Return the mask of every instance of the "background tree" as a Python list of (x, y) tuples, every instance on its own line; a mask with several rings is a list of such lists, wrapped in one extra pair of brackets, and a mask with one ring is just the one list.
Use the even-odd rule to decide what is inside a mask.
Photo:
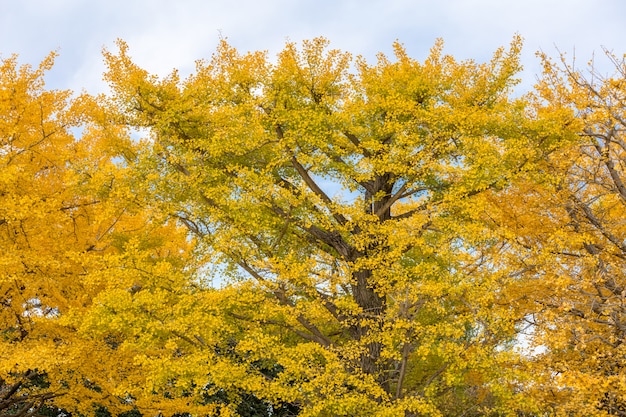
[[(121, 289), (130, 293), (135, 283), (140, 283), (138, 272), (117, 273), (124, 265), (113, 265), (110, 260), (124, 248), (123, 242), (133, 236), (154, 242), (144, 249), (156, 262), (181, 255), (189, 245), (187, 236), (174, 228), (155, 224), (121, 190), (124, 170), (119, 149), (129, 149), (126, 132), (98, 123), (107, 117), (90, 97), (71, 98), (70, 91), (45, 90), (44, 75), (52, 66), (54, 56), (50, 55), (37, 69), (18, 65), (16, 56), (0, 61), (0, 414), (23, 416), (38, 414), (52, 401), (54, 405), (74, 412), (92, 413), (97, 406), (106, 406), (113, 412), (126, 410), (134, 406), (123, 396), (116, 395), (118, 382), (133, 374), (132, 354), (117, 349), (113, 339), (91, 337), (80, 332), (81, 323), (99, 293)], [(78, 141), (73, 133), (81, 129), (81, 137)]]
[(347, 415), (482, 414), (504, 407), (520, 387), (520, 376), (509, 366), (515, 354), (507, 348), (514, 339), (516, 318), (501, 297), (511, 270), (494, 268), (503, 245), (485, 226), (485, 191), (505, 188), (513, 178), (536, 167), (535, 161), (557, 147), (563, 114), (532, 111), (526, 100), (509, 98), (519, 67), (520, 40), (515, 38), (509, 50), (499, 49), (490, 63), (458, 62), (443, 53), (439, 42), (422, 64), (413, 59), (396, 43), (394, 61), (380, 54), (375, 66), (329, 47), (324, 39), (303, 42), (301, 50), (289, 43), (273, 65), (261, 52), (241, 55), (224, 41), (211, 61), (198, 63), (197, 72), (182, 82), (176, 73), (160, 80), (134, 65), (121, 41), (119, 54), (106, 53), (114, 105), (128, 125), (149, 129), (152, 137), (144, 143), (135, 166), (139, 183), (158, 208), (175, 216), (200, 238), (204, 256), (225, 266), (220, 279), (232, 278), (228, 286), (213, 295), (226, 321), (238, 329), (229, 349), (238, 359), (228, 358), (218, 340), (197, 346), (208, 367), (183, 375), (188, 385), (238, 387), (266, 400), (298, 404), (303, 415)]
[[(624, 136), (626, 68), (622, 59), (607, 53), (616, 71), (612, 76), (603, 76), (592, 64), (588, 72), (566, 64), (564, 58), (561, 67), (543, 55), (545, 71), (537, 90), (549, 110), (555, 113), (570, 114), (571, 121), (564, 134), (577, 138), (544, 158), (540, 173), (507, 194), (498, 196), (496, 205), (501, 205), (503, 211), (490, 213), (497, 224), (506, 225), (511, 252), (506, 262), (519, 265), (520, 276), (526, 276), (510, 295), (522, 309), (526, 309), (535, 379), (536, 397), (557, 414), (589, 416), (626, 415), (626, 388), (624, 377), (625, 296), (626, 270), (626, 168), (625, 164), (626, 148)], [(516, 206), (517, 198), (524, 198), (524, 206)]]
[[(15, 406), (14, 399), (20, 398), (19, 404), (25, 412), (37, 411), (43, 404), (44, 400), (56, 396), (54, 387), (44, 393), (36, 393), (43, 384), (29, 384), (33, 378), (41, 378), (45, 369), (54, 368), (58, 355), (51, 353), (56, 349), (54, 334), (34, 326), (36, 321), (52, 319), (58, 314), (59, 299), (74, 298), (76, 286), (67, 281), (71, 270), (77, 271), (78, 265), (66, 257), (65, 238), (84, 251), (89, 247), (83, 236), (72, 236), (73, 224), (81, 222), (79, 201), (64, 189), (66, 183), (67, 163), (79, 150), (73, 146), (74, 139), (68, 129), (79, 121), (69, 110), (69, 93), (44, 91), (43, 73), (52, 66), (54, 56), (49, 56), (36, 71), (27, 66), (18, 67), (16, 57), (3, 60), (1, 70), (0, 104), (2, 115), (0, 125), (2, 174), (0, 178), (1, 211), (0, 222), (2, 253), (2, 274), (0, 278), (2, 346), (1, 353), (4, 408)], [(66, 226), (63, 231), (49, 226), (52, 219), (60, 219)], [(56, 281), (70, 285), (56, 286)], [(26, 387), (36, 392), (28, 394)]]

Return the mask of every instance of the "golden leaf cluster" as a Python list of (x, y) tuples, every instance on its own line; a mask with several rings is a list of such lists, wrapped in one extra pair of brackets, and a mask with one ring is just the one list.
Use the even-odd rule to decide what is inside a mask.
[(423, 63), (411, 58), (401, 44), (395, 44), (393, 57), (379, 55), (374, 63), (335, 49), (323, 38), (287, 45), (274, 60), (261, 51), (242, 54), (223, 40), (210, 60), (198, 61), (195, 73), (182, 80), (176, 72), (160, 79), (134, 64), (128, 46), (120, 40), (117, 52), (104, 51), (111, 94), (95, 97), (45, 89), (44, 74), (54, 64), (52, 54), (37, 69), (18, 65), (16, 56), (0, 61), (0, 415), (30, 416), (43, 411), (125, 415), (298, 416), (605, 416), (626, 414), (625, 348), (626, 328), (626, 68), (622, 59), (607, 53), (616, 74), (607, 76), (543, 57), (544, 73), (532, 92), (515, 94), (522, 42), (518, 36), (487, 63), (455, 60), (438, 40)]

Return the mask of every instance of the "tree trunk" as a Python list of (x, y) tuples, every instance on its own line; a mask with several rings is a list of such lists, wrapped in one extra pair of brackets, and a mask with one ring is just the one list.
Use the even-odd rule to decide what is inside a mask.
[[(386, 308), (386, 295), (380, 293), (373, 279), (373, 271), (369, 269), (363, 269), (352, 272), (353, 284), (352, 290), (354, 299), (361, 309), (361, 316), (351, 328), (353, 336), (357, 341), (367, 337), (370, 332), (379, 333), (383, 331), (383, 324)], [(368, 184), (368, 189), (365, 194), (365, 200), (367, 205), (365, 209), (369, 214), (376, 214), (380, 223), (391, 219), (391, 208), (387, 203), (391, 196), (393, 182), (390, 173), (376, 178)], [(380, 385), (386, 392), (391, 393), (391, 385), (387, 371), (388, 364), (381, 361), (382, 344), (378, 341), (373, 341), (366, 344), (366, 351), (361, 358), (361, 369), (365, 374), (374, 375)], [(371, 243), (365, 251), (357, 256), (355, 260), (373, 255), (381, 250), (381, 243)], [(384, 192), (384, 197), (375, 201), (373, 196), (378, 195), (380, 191)]]
[[(373, 331), (376, 333), (382, 331), (383, 318), (386, 307), (386, 301), (385, 297), (377, 294), (371, 283), (372, 270), (361, 270), (353, 273), (353, 277), (356, 283), (353, 287), (353, 295), (355, 300), (362, 310), (361, 316), (351, 328), (351, 332), (356, 340), (361, 340), (366, 337)], [(361, 357), (360, 368), (366, 374), (375, 376), (379, 384), (386, 392), (390, 392), (391, 387), (385, 371), (385, 366), (381, 362), (381, 352), (382, 346), (380, 342), (375, 341), (367, 343), (366, 347), (366, 351)]]

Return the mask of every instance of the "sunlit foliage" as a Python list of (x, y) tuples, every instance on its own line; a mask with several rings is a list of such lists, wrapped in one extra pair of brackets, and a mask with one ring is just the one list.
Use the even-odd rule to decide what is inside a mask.
[[(141, 283), (142, 277), (157, 274), (149, 269), (139, 271), (136, 261), (123, 263), (132, 247), (137, 256), (149, 257), (162, 274), (167, 267), (184, 269), (169, 262), (172, 255), (180, 265), (189, 240), (180, 228), (152, 223), (152, 216), (135, 205), (124, 184), (123, 157), (114, 150), (129, 140), (123, 131), (101, 123), (108, 118), (89, 96), (72, 98), (69, 91), (46, 91), (43, 78), (54, 62), (52, 54), (37, 69), (18, 65), (16, 56), (0, 61), (0, 405), (0, 413), (19, 416), (37, 414), (51, 399), (55, 406), (85, 413), (92, 413), (97, 405), (122, 410), (131, 408), (123, 401), (126, 394), (115, 396), (120, 382), (135, 373), (132, 354), (117, 349), (113, 334), (95, 338), (80, 332), (84, 315), (94, 307), (94, 302), (104, 291), (110, 298), (116, 291), (131, 295), (133, 286)], [(80, 141), (74, 136), (80, 131)]]
[[(380, 55), (375, 65), (330, 48), (325, 39), (314, 39), (301, 45), (288, 44), (274, 63), (262, 53), (241, 54), (223, 41), (211, 60), (198, 63), (197, 72), (184, 81), (174, 74), (159, 80), (133, 64), (123, 43), (118, 54), (106, 53), (115, 105), (129, 125), (150, 130), (134, 167), (142, 188), (153, 190), (152, 198), (180, 219), (200, 238), (205, 252), (224, 263), (233, 280), (217, 296), (223, 296), (224, 313), (242, 329), (233, 342), (238, 362), (224, 368), (214, 367), (184, 376), (199, 385), (205, 377), (257, 393), (258, 397), (300, 404), (303, 415), (397, 415), (482, 413), (500, 408), (515, 396), (518, 380), (505, 364), (515, 360), (515, 353), (507, 347), (514, 341), (518, 317), (506, 313), (500, 290), (508, 271), (493, 269), (501, 247), (484, 223), (485, 191), (501, 190), (559, 143), (560, 114), (546, 116), (546, 122), (523, 100), (509, 97), (519, 68), (520, 39), (515, 39), (509, 49), (499, 49), (489, 63), (459, 62), (444, 54), (439, 42), (423, 64), (409, 57), (399, 43), (392, 58)], [(269, 377), (259, 362), (281, 369)], [(201, 353), (206, 357), (214, 346)]]
[(379, 55), (374, 63), (331, 48), (328, 40), (317, 38), (298, 45), (289, 42), (275, 59), (262, 52), (240, 53), (225, 41), (188, 77), (157, 77), (133, 63), (128, 46), (120, 41), (116, 52), (105, 51), (110, 95), (94, 97), (44, 89), (43, 77), (54, 61), (51, 55), (36, 69), (18, 65), (14, 56), (0, 62), (0, 414), (31, 416), (46, 408), (88, 414), (256, 416), (602, 416), (626, 414), (626, 383), (624, 375), (626, 221), (625, 127), (626, 71), (622, 59), (607, 53), (617, 73), (606, 76), (542, 57), (545, 72), (532, 92), (513, 93), (520, 68), (521, 39), (495, 52), (490, 62), (456, 61), (438, 41), (422, 63), (410, 57), (398, 42), (391, 57)]

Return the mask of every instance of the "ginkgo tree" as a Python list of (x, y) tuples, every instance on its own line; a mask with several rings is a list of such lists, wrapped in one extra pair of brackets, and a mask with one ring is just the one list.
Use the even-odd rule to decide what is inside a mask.
[[(274, 60), (262, 51), (242, 54), (223, 40), (211, 60), (198, 62), (196, 72), (182, 81), (176, 72), (162, 79), (135, 66), (123, 41), (117, 53), (105, 52), (112, 94), (98, 97), (46, 90), (43, 77), (53, 64), (53, 54), (37, 68), (19, 65), (15, 56), (0, 63), (0, 414), (32, 416), (48, 405), (83, 414), (129, 412), (146, 415), (293, 416), (624, 415), (626, 387), (623, 376), (625, 232), (624, 101), (626, 85), (624, 61), (608, 53), (617, 72), (610, 78), (544, 59), (545, 72), (531, 95), (514, 96), (521, 44), (519, 37), (485, 63), (454, 60), (438, 41), (423, 63), (411, 58), (400, 44), (394, 44), (394, 57), (379, 55), (375, 63), (334, 49), (322, 38), (286, 46)], [(144, 140), (131, 140), (130, 128), (149, 133)]]
[[(183, 81), (175, 72), (162, 79), (134, 65), (124, 42), (119, 42), (119, 53), (105, 52), (112, 94), (110, 104), (119, 114), (117, 121), (150, 131), (150, 138), (141, 143), (133, 166), (136, 191), (150, 195), (147, 204), (180, 220), (199, 238), (202, 257), (221, 267), (218, 279), (229, 284), (217, 292), (202, 292), (220, 312), (214, 330), (194, 329), (181, 341), (176, 361), (192, 364), (172, 371), (166, 392), (199, 398), (209, 385), (250, 393), (272, 404), (295, 404), (303, 415), (482, 415), (518, 407), (516, 394), (526, 385), (513, 346), (522, 313), (512, 312), (504, 289), (518, 271), (500, 263), (502, 236), (490, 229), (486, 214), (493, 201), (484, 196), (505, 193), (512, 181), (539, 168), (538, 162), (570, 138), (562, 133), (572, 113), (544, 111), (539, 104), (510, 96), (519, 70), (520, 38), (515, 38), (508, 49), (498, 49), (490, 62), (458, 61), (443, 53), (443, 43), (437, 43), (423, 63), (411, 58), (400, 44), (394, 44), (394, 58), (379, 55), (375, 64), (334, 49), (322, 38), (304, 42), (300, 48), (290, 42), (273, 62), (264, 52), (240, 53), (223, 40), (211, 61), (198, 61), (196, 72)], [(229, 405), (220, 409), (227, 416)]]
[[(626, 262), (626, 144), (624, 134), (626, 127), (626, 68), (623, 59), (606, 52), (615, 73), (605, 76), (593, 65), (587, 70), (577, 68), (562, 58), (560, 65), (543, 55), (544, 75), (535, 92), (552, 112), (573, 115), (566, 131), (575, 138), (544, 159), (541, 170), (509, 193), (495, 198), (491, 215), (494, 223), (505, 228), (510, 250), (506, 263), (518, 265), (521, 278), (510, 297), (521, 311), (525, 311), (530, 335), (527, 340), (533, 353), (530, 366), (535, 376), (532, 391), (546, 409), (559, 415), (605, 416), (626, 414), (626, 383), (624, 379), (626, 322), (625, 308)], [(524, 206), (515, 202), (524, 198)]]
[[(85, 316), (99, 297), (121, 290), (127, 293), (149, 275), (150, 269), (140, 272), (132, 267), (128, 253), (135, 253), (133, 260), (148, 257), (162, 269), (167, 265), (178, 265), (192, 242), (173, 224), (164, 226), (139, 208), (124, 191), (123, 152), (131, 151), (126, 130), (101, 122), (109, 118), (90, 96), (73, 97), (70, 91), (45, 90), (44, 74), (53, 66), (53, 53), (36, 68), (19, 64), (16, 56), (0, 60), (0, 415), (25, 416), (34, 415), (51, 406), (85, 414), (94, 412), (99, 407), (106, 407), (113, 413), (133, 408), (124, 395), (116, 395), (119, 381), (128, 379), (136, 372), (133, 366), (133, 352), (116, 349), (115, 339), (109, 334), (97, 338), (83, 330)], [(73, 133), (81, 130), (80, 141)]]
[(0, 133), (1, 147), (0, 220), (2, 253), (1, 257), (2, 273), (0, 277), (2, 346), (0, 355), (3, 391), (3, 409), (12, 409), (16, 414), (36, 412), (46, 399), (56, 396), (54, 388), (42, 393), (36, 393), (37, 386), (21, 390), (43, 372), (58, 365), (56, 331), (40, 329), (34, 322), (51, 319), (57, 315), (60, 301), (80, 303), (81, 294), (72, 282), (81, 267), (67, 256), (67, 247), (71, 246), (86, 250), (89, 245), (84, 236), (73, 232), (83, 224), (82, 205), (66, 187), (67, 163), (80, 151), (73, 146), (74, 139), (69, 130), (79, 120), (69, 110), (69, 92), (44, 91), (43, 74), (52, 66), (54, 56), (49, 56), (35, 71), (27, 66), (18, 66), (16, 57), (3, 59), (1, 69), (0, 105), (1, 109)]

